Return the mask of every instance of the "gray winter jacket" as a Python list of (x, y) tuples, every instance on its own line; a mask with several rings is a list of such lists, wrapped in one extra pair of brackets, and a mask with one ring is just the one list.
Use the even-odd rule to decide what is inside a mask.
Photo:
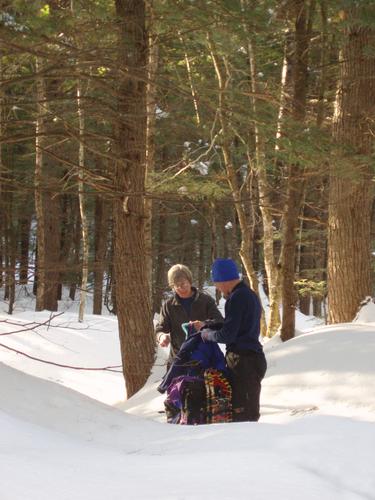
[(193, 288), (195, 295), (191, 307), (190, 315), (189, 316), (181, 304), (176, 293), (162, 304), (159, 321), (155, 329), (157, 340), (161, 333), (165, 333), (170, 334), (171, 339), (169, 359), (169, 363), (173, 360), (185, 339), (185, 334), (181, 327), (181, 324), (191, 321), (197, 320), (202, 321), (209, 319), (223, 322), (223, 318), (216, 305), (215, 301), (212, 297), (205, 293)]

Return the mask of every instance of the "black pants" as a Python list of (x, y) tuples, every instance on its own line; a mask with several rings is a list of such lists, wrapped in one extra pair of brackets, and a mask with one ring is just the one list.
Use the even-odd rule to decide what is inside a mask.
[(232, 401), (233, 421), (237, 422), (246, 421), (258, 421), (260, 416), (260, 402), (261, 382), (267, 370), (267, 362), (264, 353), (259, 353), (252, 351), (232, 352), (230, 351), (226, 353), (226, 362), (231, 376), (232, 392)]

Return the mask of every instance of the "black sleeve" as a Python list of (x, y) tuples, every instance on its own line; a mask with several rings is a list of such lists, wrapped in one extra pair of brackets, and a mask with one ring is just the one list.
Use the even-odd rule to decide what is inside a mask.
[(162, 305), (158, 322), (155, 328), (155, 332), (157, 340), (158, 340), (159, 335), (162, 333), (166, 333), (170, 334), (171, 330), (171, 324), (169, 315), (168, 310), (168, 301), (165, 301)]

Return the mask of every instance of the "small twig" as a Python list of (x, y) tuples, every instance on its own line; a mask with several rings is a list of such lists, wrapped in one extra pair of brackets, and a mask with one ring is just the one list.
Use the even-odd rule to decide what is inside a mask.
[(104, 367), (82, 367), (57, 363), (39, 358), (30, 355), (14, 348), (9, 347), (4, 344), (0, 343), (0, 346), (6, 349), (26, 357), (35, 361), (60, 367), (72, 369), (76, 370), (93, 371), (109, 371), (117, 373), (122, 373), (122, 370), (115, 370), (115, 368), (122, 368), (122, 365), (116, 365)]
[[(20, 330), (11, 331), (11, 332), (0, 333), (0, 336), (4, 336), (11, 335), (16, 333), (20, 333), (22, 332), (35, 330), (35, 329), (45, 325), (49, 325), (48, 326), (49, 329), (50, 322), (55, 318), (65, 313), (63, 312), (59, 312), (61, 313), (56, 314), (52, 317), (50, 316), (45, 322), (41, 323), (28, 323), (25, 325), (31, 324), (35, 325), (29, 328), (24, 328)], [(4, 323), (8, 322), (8, 320), (5, 320)], [(9, 322), (11, 325), (12, 323)]]

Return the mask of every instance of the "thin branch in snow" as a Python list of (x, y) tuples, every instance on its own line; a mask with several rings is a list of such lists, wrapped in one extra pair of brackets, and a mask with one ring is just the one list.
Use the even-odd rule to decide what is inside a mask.
[(60, 367), (72, 369), (76, 370), (89, 371), (109, 371), (117, 373), (122, 373), (122, 370), (116, 370), (116, 368), (122, 368), (122, 365), (117, 365), (102, 367), (84, 367), (69, 365), (62, 364), (42, 359), (28, 354), (24, 352), (14, 348), (12, 348), (4, 344), (0, 343), (0, 346), (6, 349), (26, 357), (35, 361)]

